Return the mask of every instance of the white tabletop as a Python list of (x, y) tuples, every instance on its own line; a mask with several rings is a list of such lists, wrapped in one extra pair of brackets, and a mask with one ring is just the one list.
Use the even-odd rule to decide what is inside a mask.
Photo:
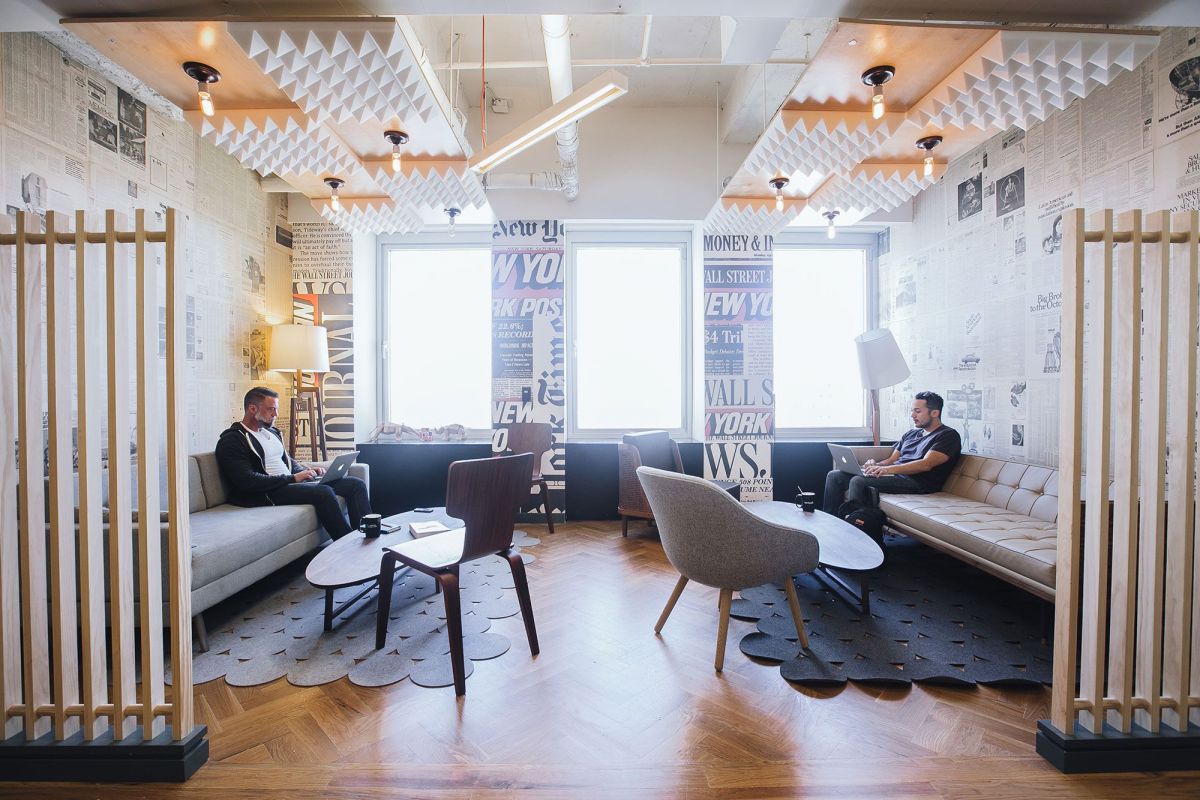
[(760, 518), (773, 524), (795, 529), (812, 534), (819, 542), (819, 562), (822, 566), (851, 571), (867, 571), (875, 569), (882, 565), (884, 558), (883, 552), (879, 545), (861, 530), (846, 522), (822, 511), (803, 512), (793, 503), (778, 501), (746, 502), (743, 507)]

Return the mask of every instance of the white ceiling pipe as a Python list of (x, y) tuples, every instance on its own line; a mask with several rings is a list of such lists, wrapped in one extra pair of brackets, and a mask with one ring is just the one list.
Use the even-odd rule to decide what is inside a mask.
[[(541, 22), (552, 98), (552, 103), (556, 103), (572, 94), (573, 88), (569, 25), (569, 18), (564, 15), (542, 15)], [(564, 196), (569, 200), (576, 199), (579, 190), (578, 159), (578, 127), (576, 122), (557, 130), (556, 135), (560, 164), (560, 174)]]

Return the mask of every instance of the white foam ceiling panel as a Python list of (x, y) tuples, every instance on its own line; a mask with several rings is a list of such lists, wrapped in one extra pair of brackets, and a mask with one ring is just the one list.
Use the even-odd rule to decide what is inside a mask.
[(390, 159), (364, 161), (364, 166), (371, 177), (388, 195), (401, 204), (440, 210), (452, 206), (462, 209), (469, 207), (481, 209), (489, 205), (482, 184), (477, 174), (469, 168), (465, 160), (447, 161), (428, 161), (412, 160), (403, 162), (400, 173), (393, 172)]
[(933, 173), (928, 177), (923, 176), (923, 164), (869, 164), (858, 165), (846, 175), (834, 177), (817, 191), (809, 200), (809, 205), (822, 211), (831, 210), (845, 211), (851, 209), (866, 213), (877, 210), (890, 210), (901, 205), (941, 178), (947, 167), (943, 164), (935, 164)]
[(728, 233), (752, 235), (759, 235), (772, 233), (785, 226), (805, 207), (805, 201), (787, 200), (782, 211), (776, 211), (775, 199), (752, 198), (720, 198), (710, 211), (704, 222), (704, 232), (709, 233)]
[(853, 111), (784, 110), (776, 114), (740, 169), (767, 178), (777, 174), (785, 176), (827, 174), (851, 167), (866, 158), (890, 137), (905, 120), (902, 114), (888, 113), (878, 120), (873, 119), (870, 113)]
[(185, 112), (186, 118), (201, 136), (261, 175), (313, 173), (318, 174), (347, 174), (359, 168), (359, 158), (329, 127), (314, 120), (297, 109), (272, 109), (252, 110), (233, 109), (218, 111), (212, 118), (195, 111)]
[(243, 49), (303, 111), (321, 121), (331, 118), (337, 122), (376, 120), (384, 121), (413, 112), (428, 123), (438, 106), (420, 67), (417, 44), (410, 42), (394, 19), (228, 23), (229, 32)]
[(413, 233), (422, 230), (422, 219), (411, 208), (401, 204), (389, 197), (371, 198), (343, 198), (340, 202), (341, 209), (334, 211), (328, 199), (311, 200), (313, 208), (325, 219), (352, 233), (370, 234), (387, 233)]

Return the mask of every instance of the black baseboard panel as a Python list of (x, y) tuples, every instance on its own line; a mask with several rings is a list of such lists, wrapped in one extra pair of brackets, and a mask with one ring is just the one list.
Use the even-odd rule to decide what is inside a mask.
[(170, 728), (149, 742), (143, 741), (141, 726), (119, 743), (114, 741), (110, 730), (90, 742), (85, 742), (80, 732), (58, 743), (50, 733), (28, 743), (22, 733), (0, 742), (0, 781), (139, 782), (184, 782), (208, 760), (209, 750), (205, 726), (198, 726), (180, 741), (172, 741)]
[(1065, 774), (1082, 773), (1148, 771), (1175, 771), (1200, 769), (1200, 726), (1192, 724), (1186, 734), (1163, 726), (1158, 733), (1151, 733), (1135, 724), (1131, 733), (1125, 734), (1108, 725), (1102, 735), (1096, 735), (1077, 725), (1073, 736), (1064, 735), (1046, 719), (1038, 722), (1036, 738), (1036, 752)]

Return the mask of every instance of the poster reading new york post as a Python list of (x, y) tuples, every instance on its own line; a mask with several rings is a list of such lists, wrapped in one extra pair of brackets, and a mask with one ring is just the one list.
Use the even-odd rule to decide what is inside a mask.
[[(563, 311), (564, 273), (564, 238), (560, 220), (504, 220), (495, 222), (492, 234), (492, 260), (493, 392), (492, 396), (493, 452), (504, 452), (508, 445), (508, 426), (514, 423), (543, 422), (552, 424), (553, 444), (540, 463), (540, 474), (548, 480), (550, 511), (556, 519), (565, 519), (565, 344)], [(540, 494), (532, 494), (521, 510), (531, 519), (541, 519), (542, 506)]]
[(773, 264), (771, 235), (706, 234), (704, 238), (704, 307), (705, 417), (704, 476), (711, 479), (736, 481), (741, 484), (742, 501), (772, 500), (773, 489), (771, 455), (774, 432), (773, 353)]

